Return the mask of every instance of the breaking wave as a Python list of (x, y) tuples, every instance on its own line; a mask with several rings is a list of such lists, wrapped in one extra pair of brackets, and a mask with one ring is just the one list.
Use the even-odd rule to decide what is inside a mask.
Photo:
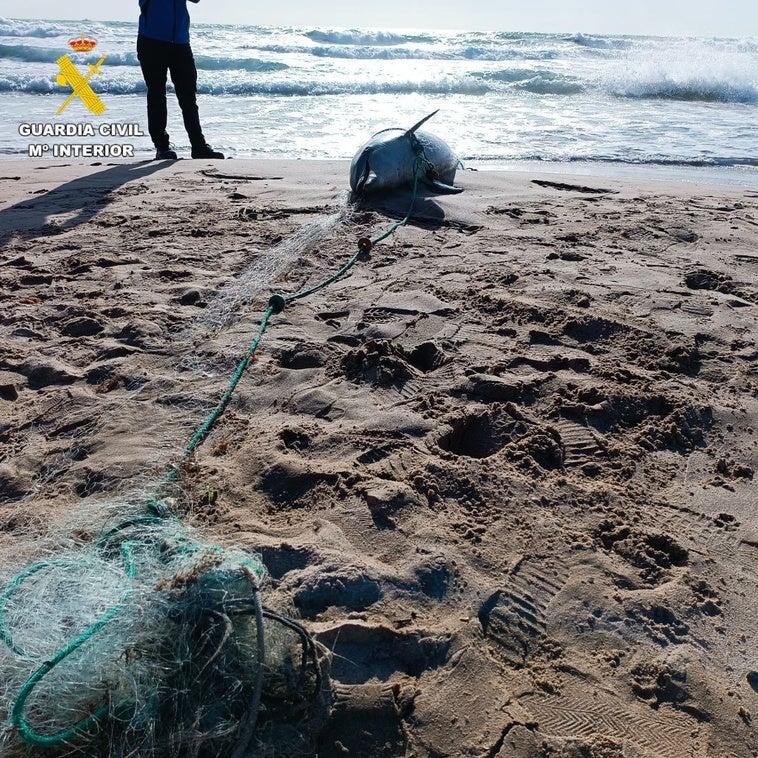
[(411, 41), (427, 40), (432, 41), (433, 38), (428, 38), (424, 36), (407, 36), (388, 31), (344, 30), (325, 30), (317, 29), (304, 33), (306, 37), (317, 43), (322, 44), (369, 46), (401, 45)]
[(0, 16), (0, 37), (20, 37), (43, 38), (50, 38), (65, 35), (61, 30), (60, 25), (56, 26), (36, 21), (30, 21), (4, 18)]

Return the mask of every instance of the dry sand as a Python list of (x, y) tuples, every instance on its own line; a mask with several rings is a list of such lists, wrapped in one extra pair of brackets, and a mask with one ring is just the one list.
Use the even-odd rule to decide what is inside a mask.
[[(745, 758), (758, 755), (758, 520), (754, 479), (758, 433), (756, 326), (758, 246), (758, 191), (741, 188), (521, 173), (461, 172), (462, 196), (419, 200), (416, 219), (380, 244), (348, 276), (275, 316), (227, 411), (184, 473), (180, 511), (214, 542), (260, 550), (272, 576), (265, 598), (302, 621), (331, 654), (332, 711), (317, 741), (320, 756), (613, 756)], [(265, 255), (338, 208), (347, 185), (346, 163), (245, 161), (67, 165), (26, 161), (0, 163), (0, 550), (6, 562), (83, 507), (97, 526), (100, 503), (179, 455), (189, 433), (220, 394), (255, 331), (271, 291), (293, 292), (330, 274), (355, 252), (357, 237), (378, 235), (406, 209), (407, 196), (358, 210), (329, 229), (250, 304), (216, 299)]]

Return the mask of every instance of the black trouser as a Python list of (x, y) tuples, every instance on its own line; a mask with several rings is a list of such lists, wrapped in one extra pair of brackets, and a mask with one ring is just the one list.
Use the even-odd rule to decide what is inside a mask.
[(148, 128), (151, 139), (157, 149), (168, 149), (170, 136), (166, 133), (167, 117), (166, 86), (168, 71), (170, 73), (180, 107), (182, 111), (184, 125), (193, 149), (206, 145), (200, 124), (196, 96), (197, 72), (190, 44), (179, 44), (152, 39), (139, 35), (137, 41), (137, 52), (147, 89), (147, 102)]

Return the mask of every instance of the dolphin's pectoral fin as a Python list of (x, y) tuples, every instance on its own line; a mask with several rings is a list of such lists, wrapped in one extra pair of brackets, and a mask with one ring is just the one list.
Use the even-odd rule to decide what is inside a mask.
[(462, 192), (464, 189), (446, 183), (440, 180), (440, 176), (435, 166), (430, 164), (427, 169), (425, 176), (422, 180), (422, 182), (431, 187), (439, 194), (456, 194)]
[(447, 184), (435, 179), (427, 179), (424, 183), (431, 187), (439, 194), (457, 194), (462, 192), (464, 188)]

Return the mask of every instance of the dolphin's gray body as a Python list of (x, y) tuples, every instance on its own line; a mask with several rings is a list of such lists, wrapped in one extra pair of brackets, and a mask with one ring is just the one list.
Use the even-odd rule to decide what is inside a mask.
[(388, 129), (378, 132), (358, 150), (351, 163), (350, 172), (350, 185), (356, 195), (376, 194), (397, 188), (412, 188), (417, 170), (419, 183), (433, 192), (441, 194), (452, 194), (461, 192), (462, 188), (454, 186), (455, 173), (460, 163), (459, 159), (444, 141), (432, 134), (416, 130), (437, 112), (436, 110), (406, 131), (399, 129)]

